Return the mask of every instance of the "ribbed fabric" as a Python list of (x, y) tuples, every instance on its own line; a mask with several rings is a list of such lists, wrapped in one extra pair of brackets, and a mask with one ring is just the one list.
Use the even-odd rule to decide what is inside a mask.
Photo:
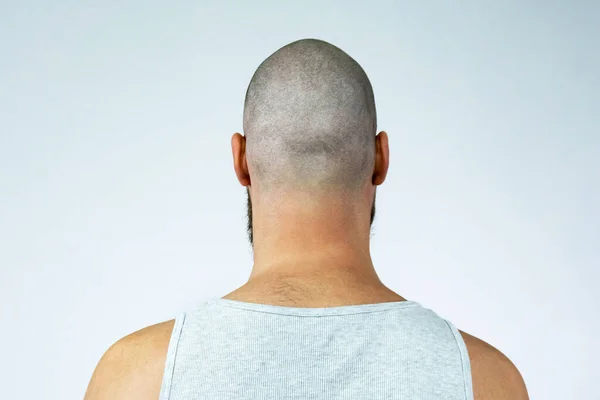
[(249, 303), (219, 298), (206, 300), (201, 306), (176, 318), (170, 342), (159, 400), (283, 399), (322, 400), (344, 399), (363, 400), (473, 400), (470, 363), (465, 343), (453, 324), (415, 302), (409, 301), (323, 308), (299, 308)]

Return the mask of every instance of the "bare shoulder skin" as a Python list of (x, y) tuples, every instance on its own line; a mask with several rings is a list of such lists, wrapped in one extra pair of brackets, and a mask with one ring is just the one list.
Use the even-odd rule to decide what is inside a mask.
[[(104, 354), (95, 370), (87, 390), (84, 400), (158, 400), (163, 376), (167, 352), (174, 321), (171, 320), (144, 328), (125, 337), (113, 344)], [(526, 388), (522, 376), (512, 362), (501, 352), (489, 344), (469, 334), (460, 332), (467, 346), (471, 363), (474, 394), (475, 400), (529, 400)]]
[(513, 363), (500, 351), (484, 341), (467, 333), (460, 331), (468, 350), (471, 366), (474, 396), (475, 400), (529, 400), (528, 395), (524, 381), (520, 373)]
[(83, 400), (154, 400), (158, 399), (164, 371), (168, 347), (175, 320), (171, 320), (150, 326), (126, 336), (115, 343), (107, 350), (100, 360), (94, 372)]

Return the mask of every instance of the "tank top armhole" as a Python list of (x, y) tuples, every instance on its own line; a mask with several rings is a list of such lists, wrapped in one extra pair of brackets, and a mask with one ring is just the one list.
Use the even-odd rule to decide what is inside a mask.
[(456, 327), (449, 321), (445, 320), (453, 334), (459, 350), (461, 360), (465, 393), (465, 400), (474, 400), (474, 397), (472, 383), (472, 377), (470, 361), (467, 348), (465, 343), (460, 333)]
[(177, 350), (178, 348), (179, 341), (184, 323), (186, 314), (182, 313), (176, 317), (169, 343), (163, 377), (159, 396), (159, 400), (169, 400), (170, 396), (173, 375)]

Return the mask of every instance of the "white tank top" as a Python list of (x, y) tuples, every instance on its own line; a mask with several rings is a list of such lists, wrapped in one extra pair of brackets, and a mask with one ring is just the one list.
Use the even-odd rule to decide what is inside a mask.
[(216, 298), (206, 301), (198, 307), (177, 317), (170, 342), (159, 400), (218, 400), (273, 399), (322, 400), (341, 399), (364, 400), (473, 400), (470, 363), (465, 343), (454, 325), (413, 301), (393, 302), (324, 308), (297, 308), (252, 303)]

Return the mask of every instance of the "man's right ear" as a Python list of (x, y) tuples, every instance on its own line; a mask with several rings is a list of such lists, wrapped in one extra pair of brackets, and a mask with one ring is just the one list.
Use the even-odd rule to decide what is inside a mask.
[(248, 168), (247, 164), (246, 153), (246, 138), (239, 133), (235, 133), (232, 137), (231, 143), (234, 167), (235, 172), (238, 180), (242, 186), (250, 186), (250, 177)]
[(374, 170), (372, 180), (373, 185), (379, 186), (385, 181), (387, 174), (389, 166), (389, 150), (388, 137), (386, 131), (381, 131), (376, 137), (375, 143), (376, 147), (376, 152)]

